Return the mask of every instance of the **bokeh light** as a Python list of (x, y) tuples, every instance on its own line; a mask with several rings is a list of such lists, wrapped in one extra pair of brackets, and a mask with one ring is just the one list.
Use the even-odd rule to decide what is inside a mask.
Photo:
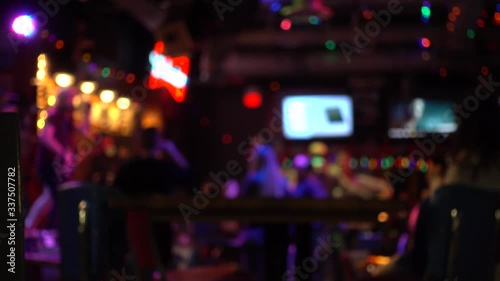
[(328, 152), (328, 147), (325, 142), (315, 141), (309, 145), (309, 152), (314, 155), (326, 155)]
[(35, 30), (35, 23), (32, 17), (31, 17), (27, 15), (22, 15), (24, 16), (20, 16), (15, 19), (14, 20), (12, 24), (12, 30), (16, 33), (23, 36), (27, 37), (32, 36)]
[(81, 92), (85, 94), (89, 94), (93, 93), (96, 88), (96, 84), (94, 82), (86, 81), (81, 83), (80, 88)]
[(319, 17), (315, 16), (310, 16), (308, 19), (309, 23), (313, 25), (317, 25), (321, 22), (320, 21)]
[(425, 48), (429, 48), (431, 45), (431, 43), (429, 39), (427, 38), (421, 38), (420, 42), (421, 46)]
[(289, 19), (283, 19), (280, 25), (281, 28), (286, 31), (290, 30), (292, 25), (292, 21)]
[(226, 144), (230, 144), (232, 141), (232, 137), (231, 135), (226, 133), (227, 134), (223, 134), (222, 137), (222, 143)]
[(125, 110), (129, 108), (131, 104), (130, 98), (122, 97), (117, 99), (116, 104), (119, 109)]
[(262, 96), (260, 92), (255, 91), (245, 92), (243, 99), (243, 105), (247, 108), (259, 108), (262, 104)]
[(36, 74), (37, 79), (40, 80), (44, 79), (46, 76), (46, 71), (42, 69), (40, 70), (38, 70)]
[(431, 10), (430, 7), (426, 6), (422, 6), (421, 11), (423, 17), (426, 18), (430, 18), (431, 14)]
[(410, 164), (410, 162), (408, 158), (406, 157), (405, 157), (401, 159), (401, 166), (406, 169), (409, 168)]
[(360, 164), (361, 168), (368, 168), (369, 162), (369, 158), (367, 157), (362, 157), (360, 161)]
[(40, 114), (40, 118), (42, 119), (46, 119), (48, 116), (48, 112), (45, 110), (41, 110), (39, 116)]
[(270, 88), (271, 90), (277, 92), (275, 91), (279, 91), (280, 87), (280, 83), (277, 81), (273, 81), (272, 83), (271, 81)]
[(373, 17), (372, 13), (373, 12), (367, 10), (363, 11), (363, 18), (367, 20), (371, 20)]
[(320, 156), (316, 156), (311, 159), (311, 166), (316, 169), (321, 168), (325, 165), (326, 162), (324, 158)]
[(37, 120), (37, 126), (39, 129), (43, 129), (45, 126), (45, 120), (41, 119)]
[(389, 217), (388, 213), (386, 212), (382, 212), (378, 214), (378, 218), (377, 218), (379, 222), (383, 223), (388, 221)]
[(277, 2), (275, 2), (271, 4), (270, 9), (274, 12), (278, 12), (281, 8), (281, 4)]
[(495, 12), (494, 15), (494, 20), (495, 24), (499, 25), (500, 23), (500, 12)]
[(306, 168), (309, 164), (309, 159), (307, 155), (303, 154), (298, 154), (294, 157), (293, 162), (294, 166), (298, 168)]
[(62, 49), (64, 46), (64, 41), (62, 40), (57, 40), (55, 45), (56, 49)]
[(47, 104), (50, 106), (54, 106), (56, 102), (56, 97), (52, 95), (53, 96), (49, 96), (47, 100)]
[(84, 55), (83, 53), (82, 60), (83, 62), (87, 63), (91, 60), (91, 56), (90, 53), (85, 53)]
[(489, 74), (489, 68), (487, 66), (482, 66), (481, 69), (482, 76), (483, 75), (485, 76)]
[(110, 68), (108, 67), (104, 67), (101, 72), (102, 77), (106, 78), (110, 76)]
[(475, 38), (475, 34), (474, 30), (470, 29), (468, 29), (467, 32), (467, 36), (469, 39), (473, 39)]
[(448, 22), (447, 25), (447, 30), (451, 32), (453, 32), (455, 29), (455, 24), (451, 22)]
[(126, 82), (131, 84), (132, 83), (135, 81), (135, 75), (133, 74), (128, 74), (126, 77)]
[(333, 51), (336, 47), (336, 43), (332, 40), (327, 40), (325, 43), (326, 48), (331, 51)]
[(100, 97), (101, 101), (105, 103), (109, 103), (113, 101), (115, 97), (115, 95), (114, 91), (108, 90), (103, 90), (100, 95)]
[(46, 68), (47, 65), (46, 60), (39, 60), (37, 63), (37, 67), (40, 69), (42, 69)]
[(351, 158), (349, 161), (349, 168), (352, 169), (357, 169), (358, 165), (358, 160), (355, 158)]
[(485, 26), (485, 21), (482, 19), (478, 19), (477, 22), (477, 26), (481, 28), (484, 28)]
[(445, 77), (447, 77), (448, 73), (447, 74), (447, 69), (445, 68), (440, 68), (439, 72), (440, 76), (444, 78)]
[(55, 81), (57, 85), (63, 88), (69, 87), (73, 85), (75, 79), (73, 75), (66, 73), (59, 73), (55, 75)]

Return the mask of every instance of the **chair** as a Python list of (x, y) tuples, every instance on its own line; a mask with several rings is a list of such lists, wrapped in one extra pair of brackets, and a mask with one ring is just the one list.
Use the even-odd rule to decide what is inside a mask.
[[(108, 196), (114, 192), (114, 190), (89, 183), (75, 182), (68, 182), (59, 186), (58, 197), (59, 233), (59, 237), (61, 253), (61, 263), (60, 267), (62, 280), (70, 280), (95, 279), (106, 274), (108, 264), (106, 263), (107, 257), (106, 249), (107, 249), (106, 239), (108, 232), (109, 225), (106, 216), (102, 215), (102, 205)], [(79, 205), (82, 201), (86, 202), (87, 217), (85, 237), (80, 236), (78, 231), (79, 225)], [(84, 257), (86, 261), (81, 261), (79, 257)], [(80, 240), (83, 238), (87, 239), (84, 241)]]
[(425, 245), (416, 243), (416, 248), (424, 246), (425, 252), (425, 279), (430, 281), (439, 280), (470, 280), (493, 281), (495, 277), (495, 269), (498, 259), (498, 254), (500, 222), (500, 193), (484, 190), (479, 188), (460, 185), (449, 185), (438, 189), (433, 197), (429, 200), (427, 210), (422, 210), (422, 222), (427, 225), (425, 229)]

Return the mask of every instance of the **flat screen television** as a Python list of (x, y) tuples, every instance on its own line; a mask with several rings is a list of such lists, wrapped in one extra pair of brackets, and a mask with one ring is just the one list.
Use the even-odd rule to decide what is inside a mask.
[(328, 138), (339, 138), (352, 136), (354, 124), (353, 115), (353, 103), (351, 97), (344, 95), (295, 95), (283, 97), (282, 105), (282, 110), (283, 130), (285, 138), (291, 140), (304, 140)]
[(453, 103), (449, 101), (439, 100), (429, 100), (420, 98), (416, 98), (406, 102), (399, 102), (395, 103), (390, 107), (389, 126), (388, 134), (390, 138), (415, 138), (424, 137), (429, 134), (436, 133), (447, 134), (455, 132), (457, 127), (453, 111)]

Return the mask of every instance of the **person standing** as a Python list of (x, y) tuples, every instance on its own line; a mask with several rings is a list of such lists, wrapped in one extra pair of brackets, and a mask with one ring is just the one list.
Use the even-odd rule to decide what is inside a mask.
[[(242, 185), (242, 197), (270, 198), (281, 199), (287, 197), (287, 181), (280, 168), (276, 153), (270, 145), (259, 145), (254, 148), (254, 152), (256, 164), (255, 171), (251, 171), (246, 177)], [(264, 265), (264, 280), (269, 281), (282, 280), (282, 276), (286, 274), (287, 266), (288, 242), (288, 224), (276, 223), (274, 224), (266, 224), (263, 226), (264, 234), (264, 255), (261, 261)]]
[[(329, 195), (326, 188), (319, 178), (313, 173), (312, 168), (309, 161), (308, 161), (303, 164), (299, 161), (295, 161), (294, 160), (298, 175), (298, 182), (297, 186), (291, 194), (291, 196), (295, 198), (314, 199), (325, 199), (329, 197)], [(295, 259), (295, 266), (297, 267), (302, 266), (302, 263), (309, 257), (313, 256), (313, 235), (316, 234), (314, 230), (321, 231), (322, 225), (318, 223), (301, 223), (296, 225), (295, 230), (295, 237), (297, 248)], [(307, 276), (305, 280), (312, 280), (312, 274)]]
[(75, 95), (75, 89), (69, 88), (58, 95), (57, 100), (52, 112), (45, 121), (45, 125), (41, 131), (38, 149), (36, 155), (36, 163), (39, 176), (43, 187), (43, 191), (33, 204), (26, 217), (25, 222), (26, 229), (38, 228), (42, 227), (42, 221), (47, 218), (46, 227), (50, 229), (55, 229), (57, 225), (56, 213), (57, 215), (56, 200), (57, 190), (58, 186), (68, 180), (74, 167), (75, 161), (75, 156), (71, 148), (74, 147), (72, 137), (74, 132), (73, 115), (73, 99)]
[[(174, 196), (176, 187), (184, 187), (190, 183), (188, 162), (177, 149), (172, 141), (162, 139), (158, 131), (154, 128), (146, 128), (141, 134), (139, 155), (119, 169), (113, 185), (126, 195), (136, 197), (156, 195)], [(148, 224), (149, 218), (147, 212), (137, 211), (129, 211), (127, 215), (127, 228), (128, 238), (138, 266), (145, 280), (151, 277), (151, 270), (155, 270), (157, 265), (154, 256), (158, 258), (162, 266), (169, 266), (172, 262), (171, 256), (173, 235), (170, 223)], [(173, 161), (167, 160), (167, 154)], [(121, 226), (115, 225), (116, 230)]]

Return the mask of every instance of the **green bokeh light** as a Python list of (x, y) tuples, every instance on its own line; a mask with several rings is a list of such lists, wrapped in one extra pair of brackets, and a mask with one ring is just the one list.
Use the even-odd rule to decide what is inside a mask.
[(308, 19), (310, 24), (317, 25), (319, 24), (319, 18), (316, 16), (310, 16)]
[(354, 158), (351, 158), (349, 162), (349, 168), (352, 169), (356, 169), (358, 165), (358, 160)]
[(426, 18), (430, 18), (431, 14), (431, 10), (430, 8), (426, 6), (422, 6), (421, 11), (423, 17)]
[(101, 73), (104, 78), (105, 78), (109, 77), (110, 73), (110, 68), (108, 67), (104, 67), (106, 68), (103, 68)]
[(311, 166), (314, 168), (319, 168), (323, 167), (324, 163), (325, 163), (325, 159), (324, 158), (319, 156), (316, 156), (311, 159)]
[(325, 42), (325, 45), (328, 50), (332, 51), (336, 48), (336, 44), (333, 40), (329, 40)]
[(467, 37), (470, 39), (474, 39), (475, 37), (475, 33), (472, 29), (468, 29), (467, 32)]

